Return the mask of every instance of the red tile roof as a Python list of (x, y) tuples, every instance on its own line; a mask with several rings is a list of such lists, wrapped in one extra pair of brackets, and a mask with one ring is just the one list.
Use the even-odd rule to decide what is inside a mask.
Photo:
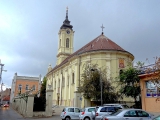
[(118, 45), (104, 35), (102, 34), (96, 38), (81, 48), (72, 54), (68, 57), (61, 63), (53, 68), (48, 74), (61, 66), (66, 63), (67, 63), (70, 58), (76, 55), (77, 55), (88, 52), (97, 51), (101, 51), (99, 50), (104, 51), (102, 50), (109, 51), (118, 51), (127, 52), (132, 55), (132, 54), (127, 51), (126, 51)]
[(117, 51), (121, 51), (128, 52), (126, 51), (118, 45), (102, 34), (102, 35), (99, 36), (90, 42), (86, 45), (85, 45), (81, 51), (82, 52), (96, 51), (99, 50), (110, 50)]

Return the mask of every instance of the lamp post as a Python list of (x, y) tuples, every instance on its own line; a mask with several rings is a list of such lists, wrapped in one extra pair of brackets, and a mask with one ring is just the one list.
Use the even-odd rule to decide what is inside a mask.
[(101, 73), (99, 69), (91, 69), (91, 71), (93, 71), (97, 70), (99, 73), (100, 77), (100, 81), (101, 93), (101, 107), (103, 105), (103, 101), (102, 90), (103, 90), (102, 87), (102, 82)]

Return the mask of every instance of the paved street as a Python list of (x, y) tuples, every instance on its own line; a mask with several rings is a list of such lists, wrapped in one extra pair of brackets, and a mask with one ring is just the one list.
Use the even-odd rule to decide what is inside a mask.
[[(38, 120), (36, 119), (41, 120), (62, 120), (60, 118), (60, 114), (61, 112), (63, 107), (59, 107), (54, 110), (56, 111), (52, 117), (46, 118), (25, 118), (19, 114), (14, 110), (12, 108), (8, 108), (0, 107), (0, 120)], [(155, 115), (155, 116), (160, 115), (160, 113), (151, 113)]]
[(61, 120), (60, 117), (60, 110), (57, 110), (57, 111), (52, 117), (48, 118), (25, 118), (17, 113), (16, 111), (11, 108), (8, 108), (0, 107), (0, 120), (37, 120), (35, 119), (42, 120)]

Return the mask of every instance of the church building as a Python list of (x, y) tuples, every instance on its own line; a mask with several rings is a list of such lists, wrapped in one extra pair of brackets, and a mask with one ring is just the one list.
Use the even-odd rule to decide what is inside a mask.
[[(121, 47), (105, 36), (103, 32), (100, 35), (90, 42), (82, 47), (78, 50), (74, 52), (73, 48), (75, 47), (73, 46), (74, 40), (74, 32), (73, 27), (70, 23), (69, 19), (68, 18), (68, 8), (66, 11), (66, 17), (58, 33), (59, 37), (58, 42), (59, 43), (58, 48), (57, 59), (56, 66), (52, 67), (53, 66), (49, 65), (47, 75), (46, 73), (47, 81), (47, 90), (53, 90), (53, 97), (52, 102), (54, 105), (67, 106), (84, 107), (91, 106), (91, 101), (83, 98), (82, 94), (77, 91), (79, 89), (77, 89), (80, 85), (81, 75), (83, 71), (85, 63), (86, 64), (98, 64), (99, 67), (107, 68), (109, 70), (107, 74), (111, 81), (115, 79), (114, 78), (119, 76), (120, 71), (124, 69), (128, 64), (131, 64), (134, 59), (134, 56), (129, 52), (125, 50)], [(102, 29), (103, 31), (103, 27), (102, 25)]]

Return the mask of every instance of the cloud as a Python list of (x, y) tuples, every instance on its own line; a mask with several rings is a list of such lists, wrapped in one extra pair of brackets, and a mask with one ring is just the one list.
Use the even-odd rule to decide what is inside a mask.
[(74, 52), (101, 34), (102, 31), (100, 27), (102, 24), (105, 26), (104, 33), (105, 35), (123, 48), (131, 53), (135, 56), (135, 61), (142, 61), (146, 62), (146, 58), (148, 58), (152, 64), (154, 61), (153, 57), (160, 56), (159, 51), (159, 43), (160, 35), (159, 37), (160, 25), (159, 23), (160, 19), (160, 14), (159, 16), (160, 6), (159, 8), (160, 1), (140, 0), (142, 1), (130, 1), (126, 0), (122, 1), (116, 0), (112, 1), (100, 0), (102, 1), (96, 0), (95, 1), (89, 0), (70, 0), (66, 1), (62, 0), (50, 0), (44, 1), (34, 0), (20, 1), (14, 0), (16, 1), (0, 1), (0, 58), (3, 64), (5, 64), (4, 68), (8, 72), (3, 72), (2, 77), (3, 82), (7, 85), (11, 85), (14, 74), (16, 72), (21, 76), (38, 76), (40, 75), (45, 76), (47, 72), (48, 65), (52, 63), (52, 67), (54, 67), (56, 63), (56, 57), (58, 50), (58, 33), (61, 26), (65, 18), (66, 13), (66, 7), (69, 6), (69, 19), (73, 28), (75, 32), (74, 37)]

